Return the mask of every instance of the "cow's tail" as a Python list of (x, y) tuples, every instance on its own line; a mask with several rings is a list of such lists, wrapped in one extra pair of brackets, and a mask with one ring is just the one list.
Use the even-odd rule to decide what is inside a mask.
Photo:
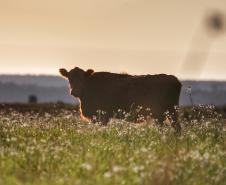
[(169, 100), (171, 100), (170, 102), (171, 106), (179, 106), (179, 102), (180, 96), (182, 85), (180, 81), (175, 77), (173, 78), (172, 79), (169, 92), (169, 97), (168, 95)]
[(177, 107), (179, 105), (180, 93), (181, 93), (182, 85), (180, 81), (178, 79), (177, 84), (175, 90), (175, 100)]
[(173, 87), (174, 89), (173, 93), (174, 93), (173, 99), (173, 103), (172, 101), (173, 105), (171, 110), (172, 118), (172, 125), (177, 134), (180, 134), (181, 130), (181, 126), (179, 122), (178, 121), (179, 111), (178, 113), (179, 109), (179, 106), (178, 108), (179, 104), (180, 95), (182, 87), (182, 86), (181, 82), (177, 79), (177, 82), (176, 80)]

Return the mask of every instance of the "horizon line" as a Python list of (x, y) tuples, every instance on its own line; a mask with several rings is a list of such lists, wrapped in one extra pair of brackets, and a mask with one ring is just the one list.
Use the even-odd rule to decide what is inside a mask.
[[(30, 76), (37, 77), (42, 76), (57, 77), (61, 77), (60, 73), (59, 75), (58, 75), (54, 73), (1, 73), (0, 71), (0, 76), (22, 76), (20, 77), (25, 76)], [(181, 81), (213, 81), (222, 82), (226, 82), (226, 77), (225, 79), (223, 78), (224, 79), (216, 78), (188, 78), (178, 77), (177, 75), (173, 75), (175, 76)], [(160, 73), (155, 73), (158, 74), (162, 74)], [(155, 75), (154, 73), (153, 75)], [(169, 75), (171, 75), (170, 73)]]

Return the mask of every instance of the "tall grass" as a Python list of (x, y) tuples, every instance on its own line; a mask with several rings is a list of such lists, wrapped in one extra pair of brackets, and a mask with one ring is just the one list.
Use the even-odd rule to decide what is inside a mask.
[(60, 115), (53, 115), (46, 113), (41, 116), (34, 113), (20, 113), (12, 111), (7, 113), (1, 112), (0, 119), (0, 184), (4, 185), (13, 184), (58, 184), (62, 184), (89, 185), (93, 184), (104, 185), (126, 184), (131, 185), (135, 184), (150, 185), (182, 185), (201, 185), (226, 184), (226, 127), (225, 120), (216, 114), (209, 107), (197, 110), (190, 110), (186, 112), (187, 116), (181, 116), (180, 121), (182, 127), (182, 131), (180, 135), (176, 135), (172, 127), (167, 125), (160, 127), (151, 122), (139, 124), (129, 123), (123, 120), (113, 120), (107, 126), (103, 126), (96, 124), (87, 124), (77, 118), (69, 112), (64, 112)]

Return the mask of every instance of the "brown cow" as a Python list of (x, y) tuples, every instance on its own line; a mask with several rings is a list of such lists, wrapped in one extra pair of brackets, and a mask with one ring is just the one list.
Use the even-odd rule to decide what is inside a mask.
[(181, 88), (181, 84), (175, 76), (163, 74), (135, 76), (127, 74), (119, 74), (107, 72), (95, 72), (90, 69), (86, 71), (76, 67), (68, 72), (65, 68), (58, 71), (69, 80), (72, 96), (80, 98), (82, 105), (82, 111), (84, 116), (91, 119), (95, 116), (97, 116), (97, 111), (102, 110), (106, 113), (104, 122), (107, 122), (119, 109), (127, 112), (131, 111), (131, 106), (141, 106), (144, 108), (150, 108), (152, 112), (153, 117), (157, 119), (162, 123), (165, 119), (165, 112), (168, 111), (172, 115), (171, 117), (174, 123), (178, 122), (175, 107), (178, 106)]

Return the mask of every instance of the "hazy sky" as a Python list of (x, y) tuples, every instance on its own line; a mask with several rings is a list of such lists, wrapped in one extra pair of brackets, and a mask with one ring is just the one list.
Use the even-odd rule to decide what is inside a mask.
[[(78, 66), (85, 69), (92, 68), (98, 71), (102, 70), (116, 72), (126, 72), (134, 74), (149, 74), (161, 73), (176, 74), (179, 78), (208, 79), (226, 79), (226, 33), (215, 37), (207, 37), (207, 32), (204, 26), (203, 21), (206, 15), (213, 10), (219, 10), (226, 13), (226, 0), (63, 0), (0, 0), (0, 73), (41, 74), (58, 74), (58, 68), (63, 67), (69, 69), (73, 67)], [(191, 51), (200, 51), (195, 57), (191, 55)], [(184, 66), (188, 65), (193, 74), (186, 71)], [(207, 61), (201, 67), (197, 63), (200, 61)], [(192, 61), (190, 64), (183, 65), (183, 61)], [(208, 58), (206, 53), (209, 49)], [(202, 59), (207, 56), (206, 60)]]

